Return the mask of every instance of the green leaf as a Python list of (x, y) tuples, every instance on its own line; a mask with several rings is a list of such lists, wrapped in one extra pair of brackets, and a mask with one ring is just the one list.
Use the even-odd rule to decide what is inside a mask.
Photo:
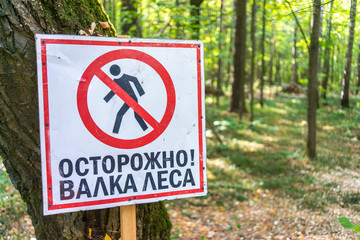
[(355, 233), (356, 233), (360, 232), (360, 225), (356, 225), (354, 226), (355, 228), (354, 229)]
[(344, 217), (340, 217), (339, 219), (338, 217), (338, 220), (342, 226), (346, 229), (355, 229), (356, 225), (355, 225), (350, 222), (348, 218)]

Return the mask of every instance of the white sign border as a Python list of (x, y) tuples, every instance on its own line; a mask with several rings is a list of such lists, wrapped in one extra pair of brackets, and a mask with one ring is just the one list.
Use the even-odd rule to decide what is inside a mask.
[[(85, 210), (101, 209), (119, 206), (155, 202), (174, 199), (203, 196), (207, 194), (206, 163), (205, 115), (205, 91), (204, 68), (203, 41), (193, 40), (172, 40), (125, 38), (97, 37), (64, 35), (36, 34), (36, 44), (38, 83), (39, 113), (40, 135), (43, 188), (43, 208), (44, 215), (48, 215)], [(89, 45), (130, 46), (177, 47), (182, 47), (192, 45), (193, 48), (197, 48), (198, 96), (199, 126), (199, 153), (200, 189), (186, 190), (152, 194), (140, 195), (135, 198), (127, 197), (72, 203), (57, 205), (53, 205), (51, 170), (51, 163), (49, 123), (49, 115), (47, 114), (49, 105), (49, 98), (47, 90), (47, 65), (46, 44), (78, 44), (81, 43)]]

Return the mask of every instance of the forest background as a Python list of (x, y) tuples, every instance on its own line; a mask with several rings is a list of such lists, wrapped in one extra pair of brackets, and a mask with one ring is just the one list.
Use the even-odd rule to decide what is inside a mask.
[[(156, 0), (132, 1), (103, 0), (102, 3), (117, 34), (133, 37), (176, 39), (199, 39), (204, 42), (206, 87), (208, 167), (209, 196), (202, 198), (171, 201), (166, 204), (173, 224), (172, 239), (355, 239), (356, 233), (341, 227), (336, 218), (345, 216), (355, 223), (359, 223), (360, 195), (359, 191), (360, 101), (358, 94), (360, 83), (360, 46), (357, 4), (356, 0), (311, 1), (307, 0), (295, 1), (279, 0), (275, 1), (183, 0), (168, 1)], [(19, 195), (13, 188), (2, 164), (0, 174), (0, 234), (1, 238), (34, 236), (30, 218), (25, 214), (26, 208)]]

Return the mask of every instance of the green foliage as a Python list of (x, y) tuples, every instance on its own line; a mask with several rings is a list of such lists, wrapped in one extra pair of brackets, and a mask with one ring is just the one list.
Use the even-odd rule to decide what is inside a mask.
[[(355, 234), (356, 233), (360, 232), (360, 225), (356, 225), (351, 223), (349, 219), (345, 217), (342, 217), (338, 218), (339, 223), (346, 229), (350, 229), (354, 230)], [(360, 236), (359, 239), (360, 240)]]
[[(232, 1), (224, 1), (222, 20), (223, 30), (220, 34), (220, 0), (204, 0), (200, 7), (200, 27), (195, 24), (195, 17), (192, 13), (193, 7), (189, 1), (179, 0), (175, 1), (155, 0), (134, 1), (137, 9), (136, 11), (129, 11), (121, 6), (121, 1), (101, 0), (118, 34), (122, 34), (121, 27), (125, 24), (131, 23), (134, 17), (138, 17), (138, 27), (133, 26), (130, 30), (130, 36), (135, 36), (141, 28), (141, 36), (145, 38), (192, 39), (199, 27), (201, 33), (196, 37), (204, 42), (205, 52), (205, 72), (207, 83), (216, 86), (218, 80), (217, 75), (220, 58), (223, 62), (222, 67), (222, 79), (223, 89), (229, 89), (232, 79), (234, 46), (235, 7)], [(282, 83), (291, 82), (292, 60), (292, 47), (294, 27), (296, 23), (289, 7), (282, 1), (271, 1), (266, 6), (266, 17), (265, 32), (266, 36), (265, 51), (265, 63), (267, 70), (264, 78), (269, 79), (268, 73), (271, 45), (269, 40), (272, 36), (272, 26), (275, 26), (275, 61), (280, 58), (281, 66), (279, 70)], [(330, 47), (332, 57), (334, 62), (333, 71), (330, 75), (332, 80), (329, 84), (331, 89), (338, 94), (341, 86), (340, 82), (343, 74), (345, 61), (349, 16), (349, 1), (342, 2), (334, 1), (332, 12), (328, 1), (323, 7), (323, 22), (322, 35), (320, 42), (322, 48), (320, 52), (320, 63), (324, 57), (325, 46)], [(300, 24), (305, 36), (304, 37), (298, 29), (297, 33), (296, 44), (298, 51), (297, 56), (298, 74), (301, 85), (307, 86), (308, 50), (305, 39), (309, 42), (310, 30), (310, 14), (312, 7), (312, 1), (306, 0), (300, 1), (290, 1), (292, 7)], [(257, 41), (261, 39), (262, 19), (262, 3), (257, 3), (256, 29), (255, 36)], [(332, 15), (332, 31), (329, 41), (326, 41), (327, 19)], [(259, 70), (261, 57), (260, 49), (256, 48), (255, 61)], [(250, 0), (247, 10), (248, 21), (250, 24), (251, 5)], [(250, 72), (250, 61), (246, 61), (246, 72)], [(247, 47), (251, 51), (250, 37), (248, 38)], [(353, 54), (353, 62), (357, 62), (357, 54)], [(319, 69), (319, 81), (321, 78), (322, 64)], [(249, 23), (246, 31), (251, 32)], [(355, 35), (355, 41), (359, 38)], [(355, 76), (352, 81), (356, 81)], [(254, 80), (258, 80), (259, 76)]]
[[(26, 211), (26, 207), (19, 194), (13, 187), (9, 178), (2, 163), (2, 159), (0, 157), (0, 236), (7, 237), (14, 239), (24, 238), (22, 237), (28, 236), (23, 227), (19, 222), (24, 216)], [(15, 227), (17, 224), (20, 226)]]

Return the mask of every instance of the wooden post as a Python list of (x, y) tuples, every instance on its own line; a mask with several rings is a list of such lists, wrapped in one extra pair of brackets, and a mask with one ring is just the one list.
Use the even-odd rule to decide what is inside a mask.
[(136, 240), (136, 205), (134, 204), (135, 205), (121, 206), (120, 209), (120, 215), (121, 233), (121, 240)]

